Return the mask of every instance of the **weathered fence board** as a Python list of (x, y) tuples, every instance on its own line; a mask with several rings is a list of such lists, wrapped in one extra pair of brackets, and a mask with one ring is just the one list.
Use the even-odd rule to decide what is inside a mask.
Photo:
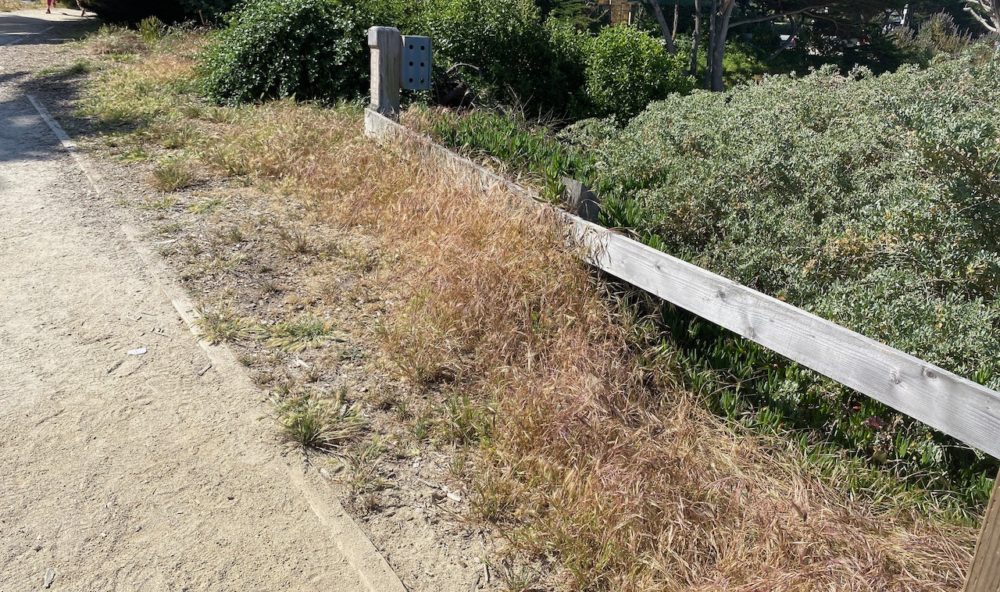
[(1000, 395), (992, 390), (848, 329), (597, 225), (576, 218), (573, 222), (577, 238), (589, 247), (591, 264), (610, 274), (736, 333), (996, 457), (1000, 457)]

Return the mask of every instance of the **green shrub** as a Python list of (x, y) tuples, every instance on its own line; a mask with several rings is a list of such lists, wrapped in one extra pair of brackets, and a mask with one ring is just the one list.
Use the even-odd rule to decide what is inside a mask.
[(434, 40), (437, 64), (445, 70), (458, 64), (470, 65), (479, 72), (466, 67), (461, 71), (467, 83), (483, 97), (527, 106), (535, 110), (563, 112), (567, 109), (568, 94), (573, 90), (566, 87), (547, 30), (543, 24), (538, 9), (531, 0), (433, 0), (426, 13), (427, 29)]
[(360, 13), (367, 16), (369, 26), (388, 26), (398, 28), (403, 35), (427, 35), (426, 20), (427, 0), (355, 0), (351, 3), (357, 7)]
[(134, 0), (81, 0), (81, 5), (89, 11), (95, 12), (105, 21), (117, 23), (136, 23), (148, 17), (156, 17), (166, 22), (177, 22), (185, 20), (212, 21), (218, 18), (237, 4), (238, 0), (160, 0), (153, 2), (138, 2)]
[(548, 84), (557, 94), (551, 101), (561, 107), (561, 114), (573, 117), (588, 116), (591, 109), (585, 94), (587, 54), (589, 50), (590, 38), (588, 34), (577, 31), (573, 25), (564, 21), (549, 19), (545, 24), (550, 50), (550, 73), (548, 77)]
[(138, 26), (139, 35), (146, 44), (151, 44), (162, 38), (167, 32), (167, 27), (160, 19), (154, 16), (151, 16), (141, 20)]
[[(829, 67), (801, 79), (775, 77), (722, 94), (699, 93), (655, 103), (599, 149), (599, 188), (606, 202), (607, 224), (635, 228), (650, 244), (996, 389), (1000, 386), (1000, 248), (996, 236), (1000, 214), (1000, 60), (980, 52), (936, 63), (924, 72), (911, 67), (878, 77), (860, 70), (845, 78)], [(728, 334), (683, 324), (675, 331), (701, 352), (698, 364), (723, 371), (750, 410), (772, 410), (798, 425), (817, 428), (840, 442), (925, 475), (983, 471), (983, 460), (954, 442), (863, 397), (840, 388)], [(768, 372), (739, 375), (733, 371), (749, 356)]]
[(674, 56), (669, 55), (661, 42), (644, 32), (627, 26), (615, 26), (603, 29), (589, 44), (586, 71), (586, 94), (597, 115), (614, 115), (624, 119), (631, 117), (646, 107), (651, 101), (663, 98), (673, 92), (689, 92), (694, 86), (694, 81), (686, 74), (686, 57), (680, 52)]
[(202, 65), (206, 94), (217, 102), (230, 104), (291, 97), (303, 100), (330, 100), (358, 95), (364, 89), (368, 62), (365, 35), (367, 20), (357, 9), (336, 0), (255, 0), (245, 4), (239, 12), (233, 13), (227, 25), (204, 55)]
[(972, 42), (970, 33), (961, 30), (951, 15), (943, 12), (931, 17), (919, 25), (915, 31), (907, 27), (898, 29), (892, 32), (892, 40), (897, 49), (905, 55), (909, 61), (926, 64), (938, 54), (957, 55), (970, 46)]

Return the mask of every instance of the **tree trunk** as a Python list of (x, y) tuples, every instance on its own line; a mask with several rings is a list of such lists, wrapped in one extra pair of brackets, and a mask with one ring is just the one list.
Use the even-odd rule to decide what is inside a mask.
[(679, 0), (675, 0), (674, 5), (673, 21), (672, 30), (672, 36), (675, 40), (678, 34), (680, 17)]
[(666, 50), (672, 55), (676, 54), (677, 50), (672, 33), (663, 13), (659, 0), (650, 0), (650, 3), (657, 21), (661, 29), (662, 36), (666, 42)]
[(698, 60), (698, 52), (701, 34), (701, 25), (700, 0), (694, 0), (694, 23), (692, 37), (692, 43), (690, 59), (690, 76), (697, 76)]
[(735, 0), (713, 0), (713, 9), (711, 17), (709, 40), (709, 66), (708, 78), (711, 90), (715, 92), (721, 92), (725, 90), (724, 77), (724, 64), (725, 46), (728, 34), (730, 19), (735, 6)]
[(716, 28), (718, 24), (716, 17), (718, 10), (718, 0), (713, 0), (709, 12), (709, 29), (707, 39), (707, 48), (705, 76), (704, 84), (705, 88), (711, 89), (713, 72), (716, 35)]

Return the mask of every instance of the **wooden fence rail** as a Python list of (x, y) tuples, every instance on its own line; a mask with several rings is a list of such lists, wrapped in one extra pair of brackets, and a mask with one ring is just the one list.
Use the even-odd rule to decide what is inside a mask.
[[(555, 211), (570, 227), (573, 237), (585, 247), (587, 262), (595, 267), (761, 345), (995, 457), (1000, 459), (1000, 393), (870, 338), (641, 243), (618, 232), (600, 226), (563, 211)], [(372, 60), (372, 98), (374, 109), (366, 110), (365, 134), (383, 141), (407, 142), (420, 147), (462, 179), (486, 189), (499, 186), (517, 195), (537, 201), (537, 195), (440, 146), (379, 113), (398, 113), (398, 105), (379, 106), (376, 86), (378, 64)], [(966, 587), (967, 592), (1000, 592), (1000, 501), (995, 487)]]

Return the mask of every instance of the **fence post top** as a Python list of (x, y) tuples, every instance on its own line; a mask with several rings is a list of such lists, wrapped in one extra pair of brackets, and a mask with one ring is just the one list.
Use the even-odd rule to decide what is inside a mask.
[(378, 26), (374, 26), (368, 29), (368, 44), (369, 48), (380, 48), (380, 39), (384, 40), (388, 37), (396, 37), (401, 39), (401, 35), (399, 30), (393, 27)]

